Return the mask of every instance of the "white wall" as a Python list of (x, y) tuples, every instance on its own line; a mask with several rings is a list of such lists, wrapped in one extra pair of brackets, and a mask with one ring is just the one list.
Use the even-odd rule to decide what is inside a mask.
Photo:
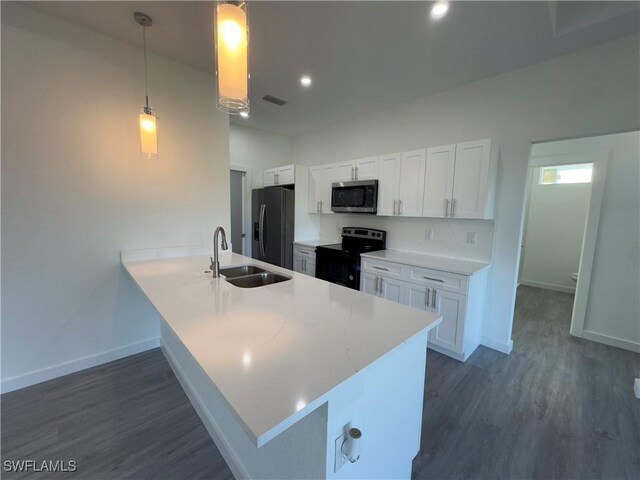
[(573, 184), (540, 184), (540, 167), (531, 168), (531, 187), (529, 191), (528, 210), (525, 229), (523, 257), (520, 283), (537, 287), (568, 292), (574, 292), (576, 284), (569, 275), (578, 272), (586, 219), (591, 193), (591, 183)]
[(585, 320), (583, 330), (583, 337), (633, 350), (640, 351), (640, 305), (638, 297), (640, 290), (640, 190), (638, 182), (640, 175), (640, 132), (625, 133), (534, 145), (533, 153), (537, 157), (595, 152), (609, 152), (609, 161), (597, 238)]
[[(527, 167), (532, 141), (634, 129), (640, 124), (639, 114), (640, 48), (639, 35), (633, 35), (625, 38), (424, 98), (316, 132), (294, 138), (292, 144), (292, 157), (295, 163), (311, 165), (485, 138), (493, 138), (501, 148), (497, 184), (494, 263), (488, 279), (483, 342), (506, 351), (510, 348)], [(424, 220), (415, 220), (415, 237), (406, 241), (419, 242)], [(332, 229), (331, 222), (322, 221), (318, 236), (323, 235), (322, 227)], [(436, 238), (445, 235), (436, 230)]]
[(215, 225), (229, 226), (228, 117), (215, 109), (213, 77), (155, 55), (149, 55), (149, 101), (158, 111), (159, 159), (149, 161), (140, 157), (137, 115), (144, 98), (144, 74), (141, 50), (18, 5), (2, 2), (2, 23), (2, 383), (5, 391), (152, 346), (160, 331), (155, 313), (120, 266), (120, 250), (150, 247), (209, 244)]
[(263, 184), (262, 172), (266, 169), (277, 166), (287, 165), (291, 163), (291, 139), (285, 136), (274, 134), (251, 128), (230, 124), (229, 132), (230, 161), (232, 165), (244, 165), (252, 168), (252, 188), (260, 188)]

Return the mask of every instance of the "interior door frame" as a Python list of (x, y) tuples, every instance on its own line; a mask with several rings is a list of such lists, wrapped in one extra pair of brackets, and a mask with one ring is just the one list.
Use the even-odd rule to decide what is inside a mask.
[(252, 254), (251, 234), (251, 214), (252, 202), (251, 197), (252, 188), (251, 167), (247, 165), (237, 164), (230, 164), (229, 170), (244, 172), (243, 181), (243, 207), (242, 212), (243, 216), (242, 220), (244, 237), (243, 238), (243, 245), (242, 249), (243, 255), (250, 257)]
[(526, 195), (528, 195), (531, 184), (530, 176), (533, 168), (538, 167), (584, 163), (593, 163), (592, 186), (584, 233), (580, 258), (578, 278), (576, 288), (570, 329), (570, 333), (575, 336), (582, 337), (584, 328), (596, 244), (610, 154), (609, 150), (599, 151), (577, 152), (570, 154), (547, 156), (532, 156), (529, 163), (528, 178)]

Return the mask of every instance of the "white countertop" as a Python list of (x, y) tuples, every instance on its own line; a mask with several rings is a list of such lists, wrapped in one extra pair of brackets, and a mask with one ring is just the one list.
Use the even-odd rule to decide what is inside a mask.
[(291, 276), (291, 280), (277, 284), (248, 289), (236, 287), (222, 278), (216, 279), (205, 273), (210, 263), (208, 255), (144, 261), (124, 261), (123, 265), (163, 318), (219, 390), (257, 444), (261, 446), (328, 400), (332, 389), (382, 357), (393, 354), (393, 350), (418, 333), (435, 327), (440, 321), (435, 315), (235, 254), (227, 254), (220, 257), (221, 266), (252, 264)]
[(364, 257), (398, 263), (406, 265), (415, 266), (453, 273), (470, 276), (483, 269), (487, 268), (492, 264), (488, 263), (448, 257), (423, 254), (392, 250), (382, 250), (360, 255)]
[(341, 242), (341, 240), (316, 239), (312, 239), (310, 240), (298, 240), (294, 241), (294, 244), (303, 246), (312, 247), (316, 247), (321, 245), (325, 245), (336, 244)]

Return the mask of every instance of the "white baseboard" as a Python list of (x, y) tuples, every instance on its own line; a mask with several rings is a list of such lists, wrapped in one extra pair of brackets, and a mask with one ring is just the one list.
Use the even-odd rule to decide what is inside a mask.
[(569, 287), (561, 285), (551, 284), (539, 282), (525, 280), (521, 280), (520, 285), (528, 286), (550, 290), (563, 292), (566, 293), (570, 293), (574, 294), (576, 289), (573, 287)]
[(509, 340), (507, 343), (501, 342), (492, 338), (483, 336), (480, 343), (482, 345), (506, 354), (510, 354), (513, 348), (513, 341)]
[(167, 344), (161, 339), (161, 344), (162, 350), (175, 375), (215, 444), (236, 479), (247, 479), (251, 478), (249, 474), (238, 457), (235, 453), (215, 420), (209, 413), (201, 397), (191, 383), (184, 374), (182, 369)]
[(585, 330), (583, 330), (581, 337), (585, 339), (597, 342), (616, 347), (628, 350), (638, 353), (640, 353), (640, 344), (638, 343), (610, 336), (594, 332)]
[(73, 360), (49, 367), (1, 380), (0, 389), (1, 393), (6, 393), (76, 372), (151, 349), (156, 348), (160, 345), (160, 339), (157, 337), (133, 344)]

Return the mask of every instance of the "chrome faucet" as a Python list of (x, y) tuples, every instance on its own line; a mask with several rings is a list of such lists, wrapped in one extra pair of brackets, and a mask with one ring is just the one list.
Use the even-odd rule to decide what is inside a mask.
[(222, 226), (218, 226), (215, 231), (213, 238), (213, 258), (211, 258), (211, 262), (212, 262), (210, 267), (214, 278), (219, 278), (220, 274), (219, 273), (220, 268), (218, 256), (218, 236), (221, 232), (222, 236), (221, 246), (223, 250), (227, 250), (228, 248), (225, 231)]

